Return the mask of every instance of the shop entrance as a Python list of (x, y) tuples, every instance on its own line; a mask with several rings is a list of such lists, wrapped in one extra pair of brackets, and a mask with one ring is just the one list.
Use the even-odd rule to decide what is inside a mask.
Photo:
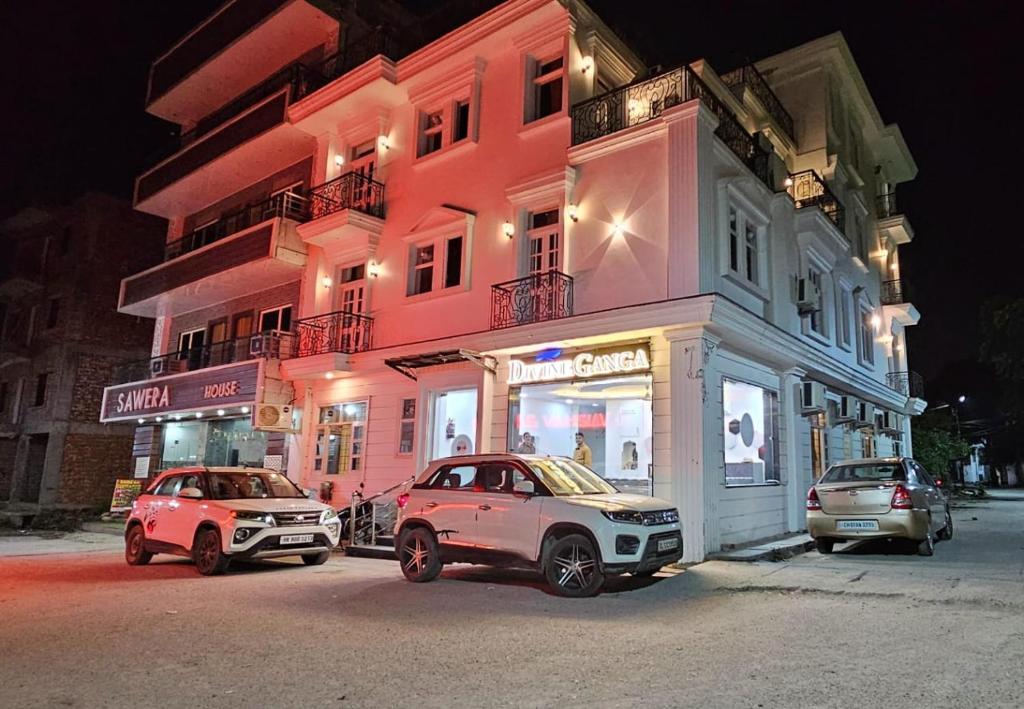
[(432, 395), (431, 438), (430, 460), (457, 455), (465, 455), (477, 452), (477, 418), (478, 388), (459, 389), (436, 392)]
[(197, 465), (212, 466), (245, 466), (262, 467), (267, 449), (267, 435), (265, 431), (253, 430), (249, 417), (234, 417), (204, 421), (184, 422), (173, 421), (164, 424), (164, 436), (160, 469)]

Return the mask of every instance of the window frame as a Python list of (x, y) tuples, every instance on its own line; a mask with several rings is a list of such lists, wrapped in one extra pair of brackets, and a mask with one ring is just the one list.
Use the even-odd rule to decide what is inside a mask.
[(860, 365), (870, 369), (874, 368), (876, 364), (875, 347), (875, 332), (871, 320), (874, 310), (871, 304), (862, 299), (857, 304), (857, 358)]
[[(409, 457), (413, 456), (415, 452), (416, 432), (416, 425), (418, 409), (418, 399), (415, 397), (403, 397), (399, 398), (398, 425), (396, 451), (396, 456), (403, 457)], [(410, 425), (409, 447), (408, 451), (402, 451), (404, 428), (406, 425)], [(411, 416), (407, 416), (407, 406), (408, 402), (412, 405)]]
[[(444, 231), (422, 239), (410, 241), (407, 249), (406, 284), (406, 298), (416, 299), (434, 297), (468, 288), (468, 261), (469, 253), (467, 232), (463, 229), (453, 229)], [(459, 274), (458, 282), (448, 286), (449, 248), (450, 242), (460, 239)], [(416, 292), (417, 272), (428, 267), (432, 268), (430, 289)], [(431, 262), (422, 264), (417, 263), (417, 255), (423, 248), (433, 247), (433, 257)]]
[[(412, 99), (415, 106), (414, 119), (415, 150), (413, 160), (414, 165), (433, 157), (444, 154), (455, 148), (477, 142), (479, 126), (479, 68), (472, 78), (450, 84), (437, 91), (431, 91), (429, 98)], [(427, 145), (425, 141), (436, 137), (438, 144), (436, 148), (426, 150)], [(460, 125), (460, 106), (466, 106), (465, 126)], [(428, 125), (431, 116), (438, 116), (438, 124)], [(458, 138), (456, 130), (461, 127), (465, 133)]]
[(853, 317), (854, 305), (853, 288), (841, 281), (837, 285), (836, 320), (836, 342), (841, 349), (850, 352), (853, 348), (854, 328)]
[(49, 392), (49, 382), (50, 372), (45, 371), (36, 373), (36, 386), (33, 401), (33, 407), (37, 408), (46, 406)]
[[(263, 309), (259, 311), (256, 325), (259, 329), (253, 334), (262, 334), (273, 331), (288, 332), (292, 323), (294, 322), (294, 309), (292, 303)], [(277, 318), (278, 328), (263, 329), (263, 321), (264, 315), (268, 314), (277, 312)], [(281, 327), (284, 311), (288, 310), (288, 328)]]
[(742, 483), (729, 483), (726, 468), (726, 452), (724, 442), (722, 449), (722, 464), (723, 484), (726, 489), (734, 489), (758, 487), (777, 487), (783, 484), (781, 455), (782, 445), (782, 426), (781, 422), (782, 410), (779, 390), (755, 381), (751, 381), (732, 375), (723, 375), (721, 379), (722, 400), (719, 413), (722, 423), (725, 424), (725, 388), (727, 384), (736, 384), (754, 388), (760, 390), (763, 403), (766, 394), (771, 396), (771, 408), (770, 412), (772, 423), (771, 431), (765, 431), (765, 445), (770, 435), (773, 442), (772, 449), (774, 454), (771, 468), (769, 469), (766, 460), (764, 482)]
[[(529, 125), (566, 114), (567, 110), (567, 75), (566, 71), (567, 59), (564, 47), (560, 47), (556, 50), (531, 52), (524, 56), (526, 81), (524, 85), (523, 116), (523, 125)], [(540, 92), (542, 88), (556, 81), (560, 83), (559, 92), (559, 105), (557, 110), (540, 115)], [(560, 62), (559, 66), (544, 73), (540, 73), (543, 67), (556, 61)]]
[[(719, 213), (722, 223), (720, 230), (721, 238), (721, 265), (720, 272), (723, 277), (765, 301), (769, 300), (768, 237), (769, 219), (765, 213), (755, 205), (751, 197), (743, 191), (743, 185), (726, 185), (718, 192), (723, 206)], [(753, 234), (753, 265), (748, 239)]]
[[(561, 204), (546, 204), (542, 206), (525, 210), (525, 226), (523, 241), (523, 260), (521, 271), (523, 277), (536, 274), (542, 274), (551, 271), (564, 272), (565, 233), (563, 219), (564, 210)], [(542, 262), (540, 270), (534, 271), (532, 267), (533, 254), (531, 250), (531, 246), (534, 239), (539, 237), (543, 242), (547, 242), (553, 234), (557, 234), (556, 262), (554, 266)], [(554, 222), (539, 226), (533, 226), (535, 216), (553, 213), (557, 216)]]
[[(328, 404), (317, 405), (317, 419), (314, 423), (310, 444), (312, 449), (308, 464), (312, 475), (333, 480), (352, 473), (366, 472), (367, 438), (369, 427), (369, 414), (370, 402), (369, 397)], [(349, 449), (343, 460), (339, 447), (338, 468), (337, 472), (329, 472), (329, 461), (330, 457), (329, 442), (332, 428), (341, 428), (350, 427), (349, 442)], [(339, 420), (325, 422), (321, 420), (325, 410), (334, 409), (344, 412), (344, 407), (351, 405), (363, 405), (364, 415), (361, 420), (347, 421)], [(327, 437), (323, 455), (319, 455), (317, 447), (321, 440), (322, 435)], [(358, 453), (354, 452), (356, 442), (360, 443), (361, 447)], [(357, 428), (360, 429), (360, 434), (356, 435)], [(358, 463), (352, 464), (355, 459)]]

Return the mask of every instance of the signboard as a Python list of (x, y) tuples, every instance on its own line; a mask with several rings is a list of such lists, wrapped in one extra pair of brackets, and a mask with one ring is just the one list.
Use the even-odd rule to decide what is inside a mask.
[(142, 492), (142, 481), (137, 479), (116, 479), (110, 510), (112, 512), (119, 512), (130, 511), (132, 503)]
[(204, 369), (188, 373), (159, 377), (144, 381), (108, 387), (104, 391), (100, 421), (107, 422), (135, 420), (173, 412), (186, 414), (238, 404), (253, 404), (257, 395), (262, 360), (250, 360), (244, 362)]
[(649, 371), (651, 367), (649, 344), (642, 343), (589, 350), (577, 351), (564, 355), (559, 351), (545, 350), (531, 359), (512, 359), (509, 363), (508, 385), (582, 379)]
[(149, 468), (151, 460), (151, 456), (140, 456), (135, 459), (135, 463), (134, 478), (147, 478), (149, 473)]

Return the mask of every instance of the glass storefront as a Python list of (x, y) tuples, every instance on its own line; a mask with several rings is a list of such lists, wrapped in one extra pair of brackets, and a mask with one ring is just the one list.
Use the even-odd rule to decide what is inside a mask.
[(267, 432), (253, 430), (250, 419), (243, 417), (190, 421), (170, 421), (163, 425), (163, 443), (160, 470), (176, 467), (201, 465), (206, 466), (263, 466), (267, 448)]
[(451, 456), (471, 454), (476, 452), (478, 390), (474, 388), (468, 388), (438, 392), (433, 395), (433, 408), (431, 422), (431, 451), (430, 460)]
[(649, 374), (525, 385), (510, 388), (508, 450), (515, 452), (557, 455), (573, 458), (586, 465), (623, 491), (648, 495), (653, 494), (653, 443), (652, 378)]
[(723, 379), (724, 458), (726, 486), (778, 484), (780, 479), (778, 455), (778, 397), (776, 392), (743, 382)]

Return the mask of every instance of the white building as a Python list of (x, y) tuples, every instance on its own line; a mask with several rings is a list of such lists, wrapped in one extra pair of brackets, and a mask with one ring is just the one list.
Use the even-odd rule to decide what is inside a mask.
[[(430, 459), (458, 452), (527, 449), (570, 456), (583, 432), (596, 470), (622, 487), (672, 499), (683, 515), (688, 561), (723, 547), (803, 529), (805, 493), (832, 459), (911, 452), (909, 417), (923, 410), (917, 378), (908, 371), (904, 331), (920, 317), (900, 289), (898, 247), (914, 235), (894, 200), (894, 185), (913, 179), (917, 169), (897, 127), (884, 124), (841, 35), (831, 35), (722, 75), (702, 60), (654, 76), (586, 5), (571, 0), (509, 0), (436, 39), (402, 47), (412, 29), (370, 32), (345, 10), (333, 14), (306, 0), (279, 2), (256, 24), (232, 2), (153, 64), (148, 110), (193, 130), (180, 150), (137, 180), (136, 208), (171, 219), (167, 260), (122, 284), (120, 311), (156, 318), (153, 356), (142, 372), (107, 390), (104, 421), (137, 419), (137, 474), (185, 463), (281, 462), (291, 476), (343, 506), (359, 486), (371, 495), (415, 474)], [(398, 10), (383, 2), (376, 11), (400, 22)]]

